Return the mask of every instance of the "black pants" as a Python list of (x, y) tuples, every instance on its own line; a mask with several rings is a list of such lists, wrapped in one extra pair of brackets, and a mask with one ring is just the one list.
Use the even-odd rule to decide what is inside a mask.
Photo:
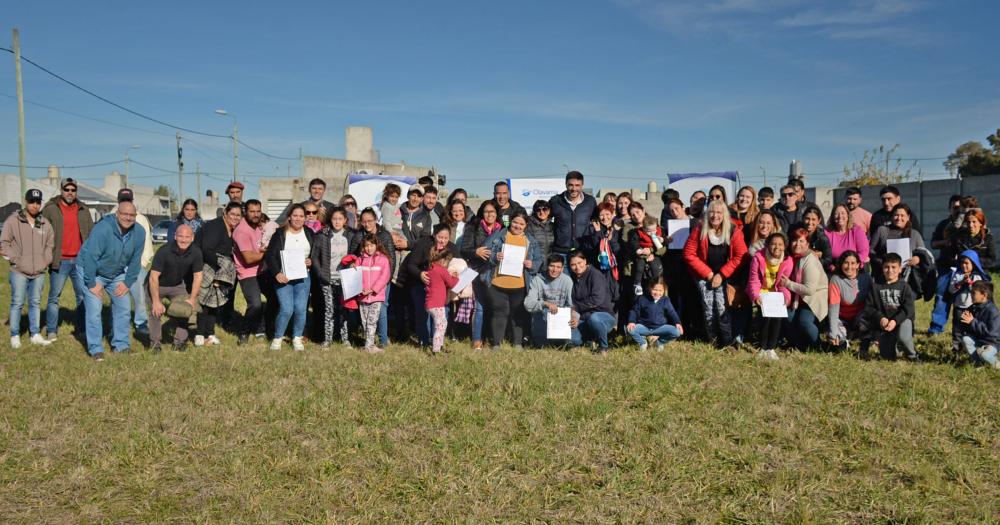
[(214, 335), (217, 318), (222, 310), (221, 306), (217, 308), (209, 307), (203, 305), (201, 313), (198, 315), (197, 324), (197, 329), (196, 334), (206, 337)]
[(772, 350), (776, 348), (780, 339), (784, 320), (786, 319), (774, 317), (762, 317), (760, 329), (760, 345), (763, 350)]
[(326, 310), (323, 290), (323, 286), (318, 278), (311, 279), (310, 290), (310, 304), (313, 312), (307, 316), (307, 334), (312, 341), (324, 341), (326, 329), (323, 321), (326, 316), (325, 310)]
[[(277, 303), (273, 285), (268, 276), (260, 275), (239, 280), (240, 287), (247, 303), (247, 307), (244, 316), (244, 321), (238, 332), (239, 335), (250, 335), (260, 333), (273, 334), (273, 324), (278, 312), (274, 308)], [(266, 308), (262, 301), (262, 297), (267, 299)]]
[(526, 288), (510, 289), (505, 289), (490, 285), (487, 291), (487, 299), (490, 305), (490, 312), (489, 321), (493, 345), (499, 345), (506, 334), (509, 325), (513, 344), (518, 345), (523, 344), (523, 330), (525, 313), (524, 302), (526, 295)]

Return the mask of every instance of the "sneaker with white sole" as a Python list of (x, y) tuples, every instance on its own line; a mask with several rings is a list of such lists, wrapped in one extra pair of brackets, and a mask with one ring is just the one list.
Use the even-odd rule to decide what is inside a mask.
[(292, 340), (293, 349), (296, 351), (303, 351), (305, 350), (303, 341), (302, 337), (294, 337)]
[(273, 339), (270, 345), (270, 350), (280, 350), (282, 345), (282, 339), (280, 338), (277, 338)]
[(50, 342), (56, 342), (57, 340), (57, 334), (55, 333), (47, 333), (45, 337)]
[(771, 349), (767, 351), (767, 355), (768, 359), (773, 360), (779, 360), (779, 357), (775, 349)]
[(205, 345), (205, 337), (201, 335), (196, 335), (194, 339), (194, 346), (199, 347), (201, 347)]
[(52, 343), (40, 334), (35, 334), (30, 337), (30, 342), (33, 344), (43, 346), (48, 346), (52, 344)]
[(19, 349), (21, 346), (21, 340), (19, 335), (15, 336), (11, 336), (10, 341), (12, 350), (13, 349)]
[(205, 339), (205, 345), (221, 345), (221, 341), (214, 335), (211, 335), (206, 338)]

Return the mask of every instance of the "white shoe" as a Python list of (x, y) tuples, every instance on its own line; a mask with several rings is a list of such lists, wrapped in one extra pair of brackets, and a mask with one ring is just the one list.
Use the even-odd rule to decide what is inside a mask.
[(302, 337), (295, 337), (292, 339), (293, 349), (296, 351), (303, 351), (305, 350)]
[(49, 342), (56, 342), (57, 340), (57, 334), (55, 333), (47, 333), (46, 338)]
[(282, 339), (280, 338), (277, 338), (273, 339), (270, 345), (270, 350), (280, 350), (282, 345)]
[(205, 337), (201, 335), (196, 335), (194, 341), (194, 346), (197, 347), (201, 347), (205, 345)]
[(767, 351), (767, 358), (771, 360), (779, 360), (779, 356), (778, 355), (774, 349), (772, 349)]
[(33, 344), (43, 346), (47, 346), (51, 345), (51, 341), (48, 340), (40, 334), (35, 334), (30, 337), (30, 342)]
[(21, 341), (20, 336), (11, 336), (10, 341), (12, 350), (13, 349), (19, 349), (21, 346)]
[(206, 338), (205, 339), (205, 345), (221, 345), (221, 341), (214, 335), (211, 335)]

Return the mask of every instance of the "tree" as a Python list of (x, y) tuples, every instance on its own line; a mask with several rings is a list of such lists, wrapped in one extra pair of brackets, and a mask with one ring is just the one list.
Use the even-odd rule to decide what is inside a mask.
[[(840, 187), (876, 185), (880, 186), (904, 182), (911, 179), (911, 175), (916, 165), (916, 161), (904, 170), (902, 159), (894, 156), (901, 145), (897, 144), (888, 149), (882, 144), (877, 148), (864, 151), (863, 155), (852, 164), (843, 168), (843, 179), (839, 182)], [(921, 170), (917, 169), (918, 176)]]
[(1000, 128), (997, 132), (987, 137), (987, 141), (991, 145), (992, 149), (985, 148), (980, 142), (972, 141), (962, 144), (953, 152), (943, 164), (952, 174), (956, 173), (962, 177), (987, 175), (1000, 173)]
[(169, 197), (171, 194), (169, 187), (162, 184), (156, 188), (153, 193), (156, 195)]

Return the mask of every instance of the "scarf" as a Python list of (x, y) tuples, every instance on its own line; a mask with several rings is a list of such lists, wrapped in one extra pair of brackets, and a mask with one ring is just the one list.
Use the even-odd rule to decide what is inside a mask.
[(487, 235), (487, 236), (491, 235), (502, 228), (502, 224), (498, 221), (491, 226), (487, 225), (485, 221), (481, 219), (480, 224), (482, 228)]
[(599, 248), (598, 263), (601, 270), (605, 272), (610, 270), (612, 278), (616, 281), (619, 280), (617, 260), (613, 250), (611, 250), (610, 243), (608, 236), (605, 235), (601, 237)]

